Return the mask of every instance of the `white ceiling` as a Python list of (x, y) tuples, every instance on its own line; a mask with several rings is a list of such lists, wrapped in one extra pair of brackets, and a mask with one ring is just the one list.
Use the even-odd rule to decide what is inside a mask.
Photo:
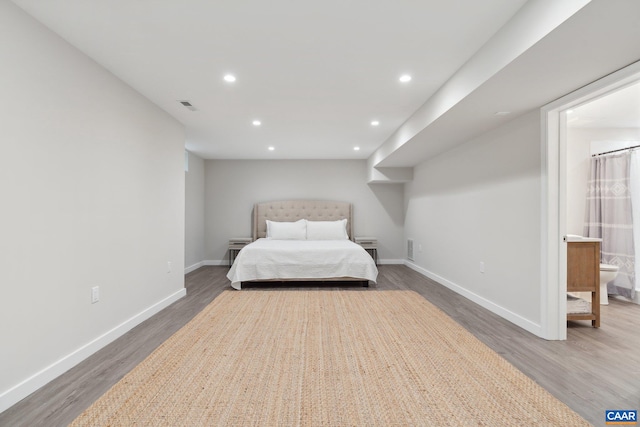
[[(399, 146), (375, 163), (376, 168), (400, 167), (413, 166), (446, 151), (523, 114), (533, 111), (620, 69), (640, 61), (640, 0), (592, 0), (492, 76), (485, 82), (405, 143)], [(508, 116), (495, 116), (496, 111), (511, 111)], [(537, 1), (533, 4), (549, 6), (552, 2)], [(566, 2), (553, 2), (557, 6)]]
[(568, 116), (567, 121), (568, 126), (575, 128), (640, 128), (640, 82), (631, 85), (592, 101), (574, 109)]
[[(406, 0), (384, 1), (356, 0), (325, 0), (318, 2), (287, 0), (135, 0), (12, 0), (20, 7), (187, 126), (187, 148), (205, 158), (250, 159), (277, 158), (367, 158), (494, 34), (513, 16), (527, 0)], [(413, 81), (402, 85), (397, 79), (404, 73), (412, 74)], [(231, 85), (222, 80), (226, 73), (234, 73), (238, 80)], [(179, 104), (178, 100), (189, 100), (198, 111), (191, 111)], [(251, 126), (254, 119), (263, 121), (260, 127)], [(379, 127), (370, 126), (371, 120), (380, 120)]]

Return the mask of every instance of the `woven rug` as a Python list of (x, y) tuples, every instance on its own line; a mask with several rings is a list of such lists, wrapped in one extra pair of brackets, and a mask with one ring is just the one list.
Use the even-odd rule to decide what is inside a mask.
[(241, 425), (264, 426), (529, 426), (588, 426), (586, 421), (510, 364), (418, 294), (411, 291), (225, 291), (189, 323), (164, 343), (74, 421), (73, 426), (128, 426), (139, 425), (194, 426)]

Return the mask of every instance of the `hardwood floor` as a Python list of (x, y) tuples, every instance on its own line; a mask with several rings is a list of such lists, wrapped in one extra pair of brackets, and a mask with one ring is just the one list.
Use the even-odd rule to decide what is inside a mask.
[[(403, 266), (387, 265), (379, 267), (379, 284), (366, 288), (351, 286), (351, 290), (370, 291), (393, 289), (412, 289), (436, 305), (490, 347), (594, 425), (604, 425), (604, 409), (640, 409), (640, 306), (611, 299), (609, 306), (602, 306), (602, 325), (600, 329), (591, 328), (590, 322), (570, 322), (568, 329), (568, 340), (563, 342), (545, 340), (538, 338), (444, 287)], [(203, 267), (186, 276), (187, 296), (168, 307), (64, 374), (4, 412), (0, 414), (0, 426), (63, 426), (69, 423), (165, 340), (191, 319), (225, 289), (230, 289), (225, 267)], [(265, 288), (247, 287), (245, 291)]]

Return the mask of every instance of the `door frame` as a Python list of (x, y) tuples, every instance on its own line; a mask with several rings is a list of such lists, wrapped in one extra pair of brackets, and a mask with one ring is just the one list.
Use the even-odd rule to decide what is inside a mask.
[(541, 209), (541, 320), (542, 337), (551, 340), (567, 340), (566, 321), (566, 279), (566, 245), (562, 238), (566, 233), (566, 185), (567, 180), (566, 160), (567, 143), (566, 136), (567, 110), (592, 101), (624, 87), (640, 81), (640, 60), (555, 100), (541, 108)]

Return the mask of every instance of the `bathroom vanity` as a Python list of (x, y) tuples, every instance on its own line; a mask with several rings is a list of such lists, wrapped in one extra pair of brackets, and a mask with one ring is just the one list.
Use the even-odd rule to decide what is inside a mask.
[(580, 237), (579, 239), (566, 238), (567, 246), (567, 292), (587, 292), (591, 294), (591, 299), (590, 303), (584, 304), (582, 309), (574, 310), (577, 312), (570, 312), (569, 307), (567, 313), (567, 320), (591, 320), (593, 327), (600, 327), (600, 247), (601, 239)]

